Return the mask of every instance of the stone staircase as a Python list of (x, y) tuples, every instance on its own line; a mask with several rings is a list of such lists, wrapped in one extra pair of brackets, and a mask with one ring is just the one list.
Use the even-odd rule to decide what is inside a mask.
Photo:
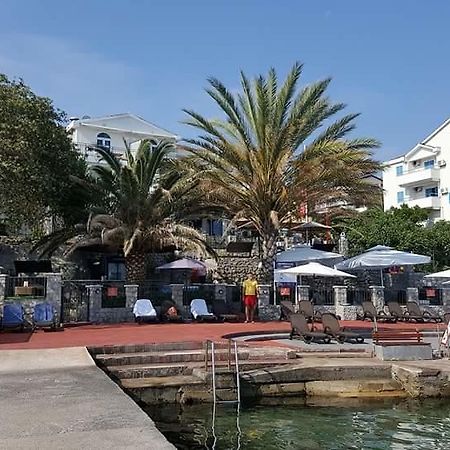
[[(98, 365), (136, 400), (147, 403), (198, 402), (212, 401), (211, 369), (205, 371), (205, 344), (200, 342), (184, 342), (180, 343), (93, 347), (89, 351)], [(260, 348), (243, 344), (238, 344), (239, 366), (241, 372), (264, 368), (280, 366), (295, 362), (298, 353), (288, 348), (284, 349), (269, 347)], [(216, 377), (217, 397), (224, 400), (236, 399), (236, 376), (234, 372), (234, 353), (229, 354), (228, 341), (215, 342)]]

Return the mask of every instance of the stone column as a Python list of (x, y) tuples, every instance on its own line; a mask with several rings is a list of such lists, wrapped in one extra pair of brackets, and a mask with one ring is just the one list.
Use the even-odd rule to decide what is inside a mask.
[(296, 288), (296, 303), (303, 300), (309, 300), (309, 286), (303, 285), (297, 285)]
[(6, 286), (8, 275), (4, 274), (0, 274), (0, 308), (2, 305), (6, 295)]
[(45, 300), (53, 304), (56, 311), (57, 322), (59, 323), (62, 306), (62, 273), (47, 273), (42, 275), (45, 276), (47, 281), (46, 292), (46, 296)]
[(414, 302), (419, 302), (419, 295), (418, 288), (416, 287), (407, 287), (406, 292), (406, 299), (409, 303), (409, 301)]
[(87, 285), (86, 288), (88, 292), (89, 304), (89, 321), (94, 322), (99, 322), (101, 318), (102, 289), (102, 285), (97, 284), (95, 285)]
[(223, 284), (217, 284), (215, 285), (214, 286), (214, 297), (215, 301), (217, 301), (225, 303), (227, 302), (227, 286)]
[(280, 319), (281, 311), (280, 307), (277, 305), (271, 304), (270, 297), (271, 285), (259, 285), (258, 296), (258, 316), (260, 320), (267, 321), (278, 320)]
[(177, 306), (178, 307), (183, 309), (184, 305), (183, 304), (183, 291), (184, 285), (182, 284), (173, 284), (171, 285), (172, 291), (172, 300)]
[(127, 285), (124, 285), (126, 300), (126, 308), (130, 308), (131, 312), (138, 298), (138, 293), (139, 285), (135, 284), (131, 284)]
[(343, 320), (356, 320), (357, 316), (357, 306), (349, 305), (347, 297), (347, 286), (333, 286), (334, 295), (335, 311), (336, 315), (338, 316)]
[(445, 309), (445, 307), (450, 307), (450, 287), (443, 287), (442, 290), (442, 305)]
[(384, 296), (384, 287), (380, 286), (370, 286), (369, 288), (370, 296), (371, 300), (375, 307), (377, 311), (384, 310), (385, 305)]

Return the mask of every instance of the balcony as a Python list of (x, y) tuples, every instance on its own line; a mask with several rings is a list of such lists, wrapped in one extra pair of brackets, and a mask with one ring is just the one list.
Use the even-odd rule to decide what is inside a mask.
[(405, 172), (401, 175), (397, 176), (399, 186), (402, 187), (418, 185), (425, 183), (440, 181), (440, 172), (439, 168), (431, 167), (429, 168), (423, 168), (409, 171)]
[(436, 196), (422, 196), (418, 197), (405, 197), (404, 203), (410, 207), (414, 207), (417, 206), (421, 208), (430, 209), (440, 209), (441, 205), (441, 201), (440, 197)]

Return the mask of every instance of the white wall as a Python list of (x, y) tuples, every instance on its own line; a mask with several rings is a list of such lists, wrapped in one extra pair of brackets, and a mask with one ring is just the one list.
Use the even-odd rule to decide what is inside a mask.
[(383, 172), (383, 179), (384, 211), (388, 210), (392, 207), (398, 207), (399, 205), (397, 201), (397, 191), (405, 191), (398, 186), (398, 182), (396, 172), (396, 167), (403, 164), (403, 157), (387, 162), (385, 168)]

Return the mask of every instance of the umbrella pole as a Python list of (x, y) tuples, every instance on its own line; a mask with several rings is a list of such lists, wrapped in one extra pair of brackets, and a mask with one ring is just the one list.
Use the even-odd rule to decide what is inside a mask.
[(380, 271), (380, 275), (381, 287), (384, 287), (383, 273), (383, 269), (381, 267)]

